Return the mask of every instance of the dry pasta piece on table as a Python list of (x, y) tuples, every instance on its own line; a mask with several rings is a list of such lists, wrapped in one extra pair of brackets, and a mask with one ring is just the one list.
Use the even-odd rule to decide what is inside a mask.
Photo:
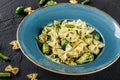
[(19, 72), (19, 68), (15, 67), (14, 68), (10, 65), (8, 65), (5, 69), (5, 71), (13, 73), (15, 75)]
[(77, 4), (79, 2), (76, 0), (70, 0), (69, 2), (73, 4)]
[(27, 77), (32, 80), (38, 80), (37, 77), (38, 77), (38, 73), (30, 73), (32, 74), (28, 74)]
[(32, 14), (30, 13), (34, 12), (34, 9), (33, 11), (31, 7), (28, 7), (24, 9), (24, 13), (25, 12), (29, 14)]
[(18, 40), (14, 40), (10, 42), (10, 45), (14, 46), (12, 48), (13, 50), (17, 50), (20, 49), (19, 45), (17, 41)]

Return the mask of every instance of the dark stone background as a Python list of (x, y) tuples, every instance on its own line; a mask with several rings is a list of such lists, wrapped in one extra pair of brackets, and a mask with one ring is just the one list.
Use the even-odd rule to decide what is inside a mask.
[[(0, 72), (3, 72), (5, 67), (9, 64), (16, 66), (20, 68), (20, 71), (18, 75), (14, 76), (11, 78), (0, 78), (0, 80), (28, 80), (26, 76), (26, 75), (30, 73), (37, 72), (39, 75), (39, 80), (120, 80), (120, 59), (111, 66), (104, 70), (93, 74), (81, 76), (68, 76), (57, 74), (50, 72), (38, 67), (31, 62), (23, 55), (21, 51), (14, 51), (12, 50), (10, 44), (9, 46), (9, 42), (16, 39), (16, 31), (18, 26), (21, 21), (25, 16), (26, 15), (17, 15), (15, 14), (15, 10), (17, 6), (21, 5), (25, 7), (29, 7), (30, 6), (34, 9), (36, 9), (40, 7), (39, 3), (38, 5), (39, 0), (0, 0), (0, 52), (4, 53), (4, 54), (9, 56), (11, 60), (10, 62), (0, 59)], [(91, 4), (90, 2), (88, 5), (96, 7), (108, 13), (109, 14), (118, 21), (119, 25), (120, 23), (120, 0), (91, 0)], [(70, 0), (57, 0), (59, 3), (63, 2), (67, 2)], [(81, 1), (83, 0), (78, 0)]]

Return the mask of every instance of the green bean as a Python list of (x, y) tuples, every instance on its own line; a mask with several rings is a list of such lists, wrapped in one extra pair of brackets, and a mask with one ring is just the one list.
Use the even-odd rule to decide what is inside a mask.
[(38, 3), (42, 4), (46, 1), (44, 0), (40, 0), (40, 2)]
[(24, 9), (23, 6), (18, 6), (16, 9), (16, 14), (19, 14), (24, 13)]
[(4, 60), (9, 60), (9, 57), (6, 56), (1, 53), (0, 54), (0, 58)]
[(1, 73), (0, 71), (0, 77), (11, 77), (11, 74), (7, 72), (3, 73), (4, 72)]
[(84, 0), (84, 1), (80, 3), (83, 5), (84, 5), (90, 2), (90, 0)]

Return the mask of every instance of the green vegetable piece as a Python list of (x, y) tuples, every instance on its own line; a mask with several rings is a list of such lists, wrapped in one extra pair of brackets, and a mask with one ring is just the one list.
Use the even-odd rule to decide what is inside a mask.
[(76, 62), (79, 64), (84, 64), (85, 63), (94, 61), (94, 55), (91, 53), (86, 53), (82, 55)]
[(54, 26), (56, 29), (60, 29), (60, 22), (55, 20), (54, 22)]
[(11, 74), (7, 72), (3, 73), (0, 73), (0, 78), (3, 77), (11, 77)]
[(46, 1), (44, 0), (40, 0), (40, 2), (38, 3), (42, 4)]
[(71, 43), (65, 39), (64, 38), (61, 42), (61, 45), (64, 50), (65, 50), (67, 44)]
[(76, 26), (72, 24), (65, 24), (65, 27), (72, 28), (74, 28)]
[(55, 29), (60, 29), (60, 26), (56, 25), (54, 25)]
[(19, 14), (24, 13), (24, 9), (23, 6), (20, 6), (16, 8), (16, 14)]
[(95, 40), (100, 40), (100, 38), (101, 38), (99, 33), (95, 33), (94, 32), (93, 37)]
[(42, 50), (44, 54), (48, 54), (50, 52), (50, 48), (48, 44), (46, 43), (44, 43), (42, 49)]
[(92, 35), (86, 35), (85, 38), (92, 38)]
[(47, 2), (44, 7), (52, 6), (53, 5), (57, 4), (57, 2), (53, 0), (51, 0)]
[(83, 5), (84, 5), (90, 2), (90, 0), (84, 0), (84, 1), (80, 3)]
[(0, 58), (4, 60), (9, 60), (9, 57), (6, 56), (1, 53), (0, 54)]

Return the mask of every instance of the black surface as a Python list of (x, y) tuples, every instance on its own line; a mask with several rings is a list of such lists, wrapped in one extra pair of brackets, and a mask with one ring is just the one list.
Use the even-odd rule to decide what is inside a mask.
[[(10, 62), (0, 59), (0, 72), (4, 72), (4, 68), (9, 64), (20, 68), (20, 73), (17, 75), (10, 78), (0, 78), (0, 80), (28, 80), (26, 76), (26, 75), (30, 73), (37, 72), (39, 75), (39, 80), (120, 80), (120, 59), (111, 66), (106, 69), (96, 73), (88, 75), (80, 76), (70, 76), (62, 75), (50, 72), (38, 67), (31, 62), (23, 55), (21, 51), (14, 51), (12, 50), (10, 44), (9, 46), (9, 42), (16, 39), (16, 31), (18, 26), (21, 21), (25, 16), (23, 15), (17, 15), (15, 14), (15, 10), (17, 6), (21, 5), (25, 7), (29, 7), (30, 6), (34, 9), (36, 9), (40, 7), (39, 3), (38, 5), (39, 0), (0, 0), (0, 52), (1, 52), (9, 56), (11, 60)], [(119, 25), (120, 23), (120, 0), (91, 0), (91, 3), (87, 4), (96, 7), (106, 12), (111, 15), (114, 19), (118, 21)], [(70, 0), (56, 0), (59, 2), (67, 2)], [(81, 1), (83, 0), (78, 0)]]

